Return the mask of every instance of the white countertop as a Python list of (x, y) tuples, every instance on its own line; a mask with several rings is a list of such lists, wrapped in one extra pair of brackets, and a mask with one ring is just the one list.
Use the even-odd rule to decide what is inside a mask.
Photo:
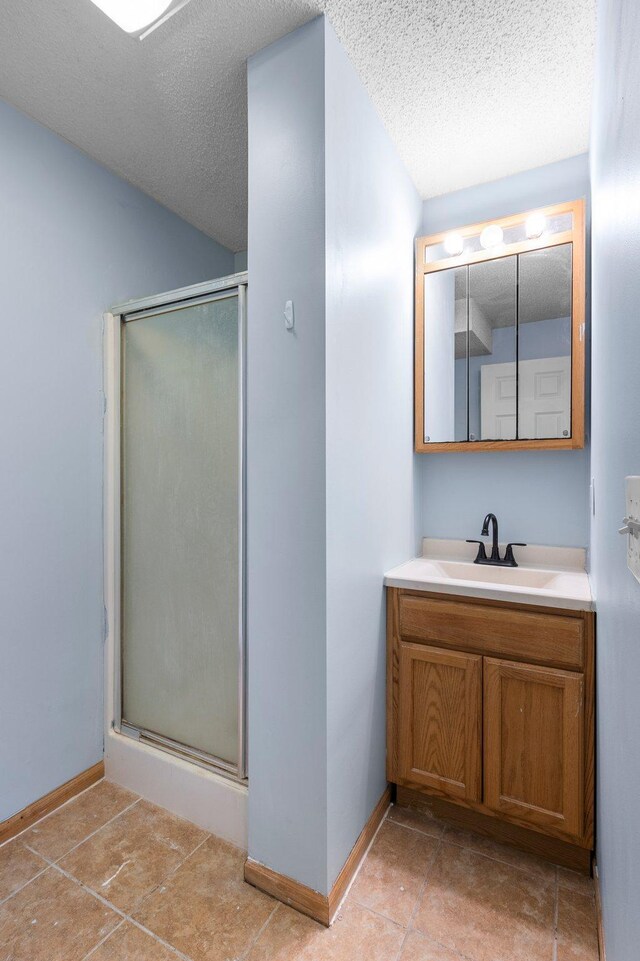
[[(437, 540), (425, 538), (423, 542), (423, 556), (415, 558), (387, 572), (384, 579), (386, 586), (474, 597), (480, 597), (514, 603), (529, 604), (575, 610), (595, 610), (585, 564), (585, 551), (581, 548), (561, 548), (534, 546), (513, 549), (519, 566), (515, 568), (475, 565), (473, 561), (478, 546), (455, 540)], [(502, 556), (505, 545), (501, 545)]]

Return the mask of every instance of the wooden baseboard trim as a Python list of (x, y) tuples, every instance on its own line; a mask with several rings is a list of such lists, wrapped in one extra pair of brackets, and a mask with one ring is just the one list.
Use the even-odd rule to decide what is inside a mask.
[(594, 860), (594, 877), (595, 895), (596, 913), (598, 940), (599, 955), (600, 961), (606, 961), (606, 955), (602, 909), (599, 875), (596, 862)]
[(520, 826), (507, 821), (492, 817), (434, 796), (428, 795), (413, 789), (397, 786), (396, 791), (396, 803), (400, 806), (411, 807), (427, 811), (447, 820), (459, 828), (471, 830), (573, 870), (586, 874), (591, 872), (591, 850)]
[(380, 824), (384, 818), (391, 799), (390, 788), (387, 787), (365, 825), (328, 895), (324, 895), (293, 879), (281, 874), (250, 858), (246, 860), (244, 873), (245, 881), (326, 926), (330, 926)]
[(11, 817), (0, 823), (0, 845), (19, 834), (66, 802), (104, 777), (104, 761), (100, 761), (23, 809)]
[(328, 898), (330, 923), (334, 920), (341, 903), (359, 868), (372, 840), (384, 818), (391, 802), (391, 787), (387, 786), (357, 840), (330, 891)]
[(319, 922), (325, 926), (329, 926), (329, 904), (327, 896), (285, 875), (281, 874), (250, 858), (245, 861), (244, 875), (245, 881), (287, 905)]

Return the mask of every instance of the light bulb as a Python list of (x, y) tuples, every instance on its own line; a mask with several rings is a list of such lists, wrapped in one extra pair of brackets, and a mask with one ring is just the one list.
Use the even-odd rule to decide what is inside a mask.
[(464, 242), (462, 236), (457, 233), (449, 233), (444, 240), (444, 247), (447, 254), (451, 256), (456, 256), (462, 254), (464, 246)]
[(503, 231), (501, 227), (495, 223), (484, 228), (480, 235), (480, 243), (483, 248), (486, 249), (496, 246), (502, 243), (503, 239)]
[(527, 218), (525, 226), (526, 235), (528, 239), (537, 239), (542, 235), (547, 225), (546, 217), (540, 212), (533, 213)]
[(166, 20), (170, 16), (187, 4), (188, 0), (90, 0), (125, 32), (141, 39)]

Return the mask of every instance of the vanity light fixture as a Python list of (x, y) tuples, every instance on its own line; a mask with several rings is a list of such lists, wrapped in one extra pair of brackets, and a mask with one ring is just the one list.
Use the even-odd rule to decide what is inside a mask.
[(90, 0), (95, 5), (125, 32), (132, 36), (142, 40), (175, 13), (187, 4), (190, 0)]
[(503, 228), (496, 224), (491, 224), (483, 229), (480, 235), (480, 244), (485, 250), (503, 243)]
[(547, 219), (541, 212), (533, 212), (527, 219), (525, 225), (526, 237), (529, 239), (538, 239), (544, 232), (547, 225)]
[(463, 253), (464, 245), (463, 237), (457, 233), (449, 233), (444, 240), (444, 246), (446, 253), (450, 256), (457, 256)]

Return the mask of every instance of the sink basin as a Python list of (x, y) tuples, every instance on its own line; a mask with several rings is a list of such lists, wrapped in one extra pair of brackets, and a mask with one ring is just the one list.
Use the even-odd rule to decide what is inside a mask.
[(416, 590), (491, 598), (510, 602), (580, 610), (591, 610), (593, 606), (588, 576), (584, 570), (557, 569), (541, 566), (521, 566), (514, 568), (477, 565), (469, 561), (420, 557), (412, 560), (388, 572), (385, 576), (385, 585)]
[(522, 568), (492, 567), (462, 562), (438, 561), (427, 559), (423, 559), (426, 574), (430, 566), (435, 576), (495, 584), (503, 584), (534, 588), (548, 588), (559, 578), (566, 576), (559, 572)]

